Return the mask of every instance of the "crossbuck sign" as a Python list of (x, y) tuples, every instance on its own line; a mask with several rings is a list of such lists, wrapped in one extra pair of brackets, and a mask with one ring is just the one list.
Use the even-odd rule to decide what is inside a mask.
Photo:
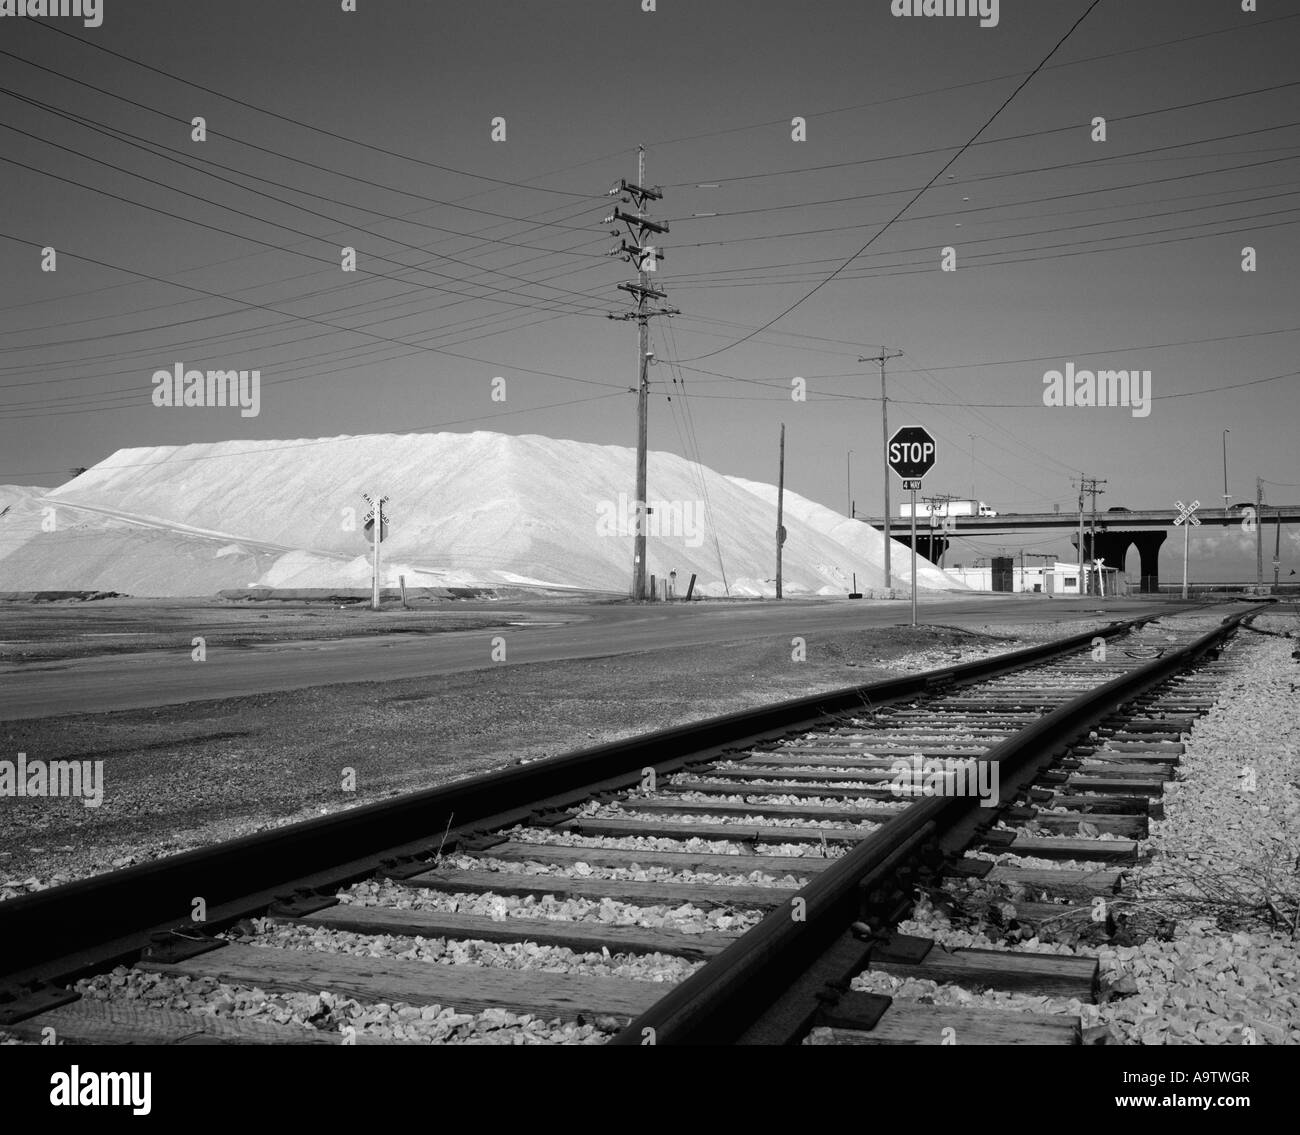
[(1188, 568), (1189, 535), (1191, 526), (1199, 526), (1202, 522), (1193, 514), (1200, 504), (1199, 500), (1193, 501), (1190, 505), (1186, 505), (1180, 500), (1175, 502), (1179, 513), (1173, 522), (1175, 526), (1184, 525), (1184, 561), (1182, 595), (1183, 600), (1188, 598)]
[(1198, 499), (1189, 505), (1184, 505), (1183, 501), (1176, 501), (1176, 506), (1179, 510), (1179, 515), (1174, 521), (1174, 525), (1178, 526), (1189, 520), (1193, 526), (1202, 524), (1199, 519), (1193, 515), (1195, 510), (1201, 505)]

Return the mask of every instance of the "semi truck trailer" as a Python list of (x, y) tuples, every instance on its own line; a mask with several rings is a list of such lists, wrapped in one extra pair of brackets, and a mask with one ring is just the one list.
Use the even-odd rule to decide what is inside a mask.
[[(916, 516), (921, 517), (928, 517), (932, 515), (945, 516), (966, 516), (995, 517), (999, 514), (984, 502), (972, 499), (955, 499), (935, 504), (927, 501), (919, 501), (916, 506)], [(900, 517), (912, 517), (912, 507), (910, 503), (902, 503), (900, 507)]]

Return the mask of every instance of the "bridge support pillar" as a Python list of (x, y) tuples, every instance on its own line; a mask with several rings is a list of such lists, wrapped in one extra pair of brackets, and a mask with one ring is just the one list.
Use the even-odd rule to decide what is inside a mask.
[[(1160, 548), (1168, 534), (1161, 530), (1146, 530), (1132, 531), (1098, 530), (1095, 552), (1091, 549), (1090, 534), (1085, 531), (1084, 538), (1085, 556), (1098, 555), (1107, 565), (1122, 569), (1129, 546), (1136, 545), (1140, 558), (1140, 591), (1144, 593), (1159, 592), (1159, 576), (1158, 569)], [(1070, 541), (1077, 547), (1077, 537)]]
[[(917, 552), (936, 566), (949, 546), (949, 540), (943, 536), (932, 536), (928, 532), (924, 534), (918, 529), (917, 538)], [(896, 532), (891, 530), (891, 539), (895, 540), (910, 548), (911, 544), (910, 531)]]

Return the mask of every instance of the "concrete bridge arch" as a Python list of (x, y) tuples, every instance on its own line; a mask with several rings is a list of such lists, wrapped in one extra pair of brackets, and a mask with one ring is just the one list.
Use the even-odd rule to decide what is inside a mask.
[[(1159, 573), (1158, 569), (1160, 548), (1167, 536), (1167, 532), (1161, 529), (1147, 529), (1136, 531), (1101, 530), (1097, 532), (1095, 549), (1092, 544), (1090, 532), (1084, 531), (1084, 559), (1100, 557), (1106, 565), (1117, 567), (1122, 571), (1129, 547), (1136, 544), (1140, 559), (1140, 591), (1144, 593), (1159, 592)], [(1077, 535), (1070, 540), (1077, 550), (1078, 540)]]

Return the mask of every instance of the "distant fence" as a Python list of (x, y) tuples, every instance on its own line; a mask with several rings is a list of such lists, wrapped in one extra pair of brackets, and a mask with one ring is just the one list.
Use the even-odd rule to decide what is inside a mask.
[[(1270, 582), (1261, 584), (1254, 581), (1188, 583), (1188, 595), (1224, 594), (1300, 596), (1300, 583), (1279, 583), (1276, 587)], [(1181, 583), (1160, 583), (1159, 593), (1169, 595), (1181, 595), (1182, 589)]]

